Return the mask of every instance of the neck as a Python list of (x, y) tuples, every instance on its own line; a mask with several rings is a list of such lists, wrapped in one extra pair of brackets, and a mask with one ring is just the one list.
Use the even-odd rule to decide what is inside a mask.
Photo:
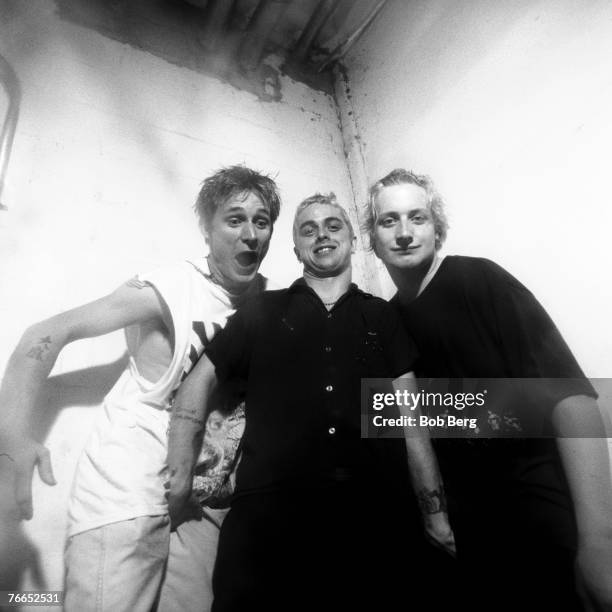
[(315, 291), (324, 304), (333, 304), (347, 291), (351, 282), (352, 275), (350, 266), (336, 276), (324, 277), (315, 276), (310, 272), (304, 269), (303, 277), (308, 286)]
[(244, 295), (252, 285), (252, 282), (241, 283), (237, 282), (233, 282), (228, 279), (222, 274), (213, 257), (209, 255), (207, 259), (210, 276), (214, 282), (224, 289), (233, 297), (239, 297)]
[(419, 267), (411, 269), (392, 268), (388, 268), (389, 273), (398, 290), (399, 299), (401, 303), (409, 303), (416, 299), (425, 288), (434, 276), (442, 260), (436, 252), (432, 260)]

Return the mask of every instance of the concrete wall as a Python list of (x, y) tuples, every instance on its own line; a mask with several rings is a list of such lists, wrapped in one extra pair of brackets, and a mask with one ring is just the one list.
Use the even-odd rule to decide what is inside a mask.
[[(535, 293), (562, 331), (588, 376), (611, 377), (612, 334), (608, 333), (612, 299), (612, 285), (609, 281), (609, 229), (612, 224), (610, 165), (612, 161), (612, 78), (612, 4), (606, 1), (533, 0), (390, 0), (378, 19), (347, 56), (348, 82), (343, 117), (352, 111), (360, 141), (353, 143), (353, 156), (363, 155), (368, 183), (399, 166), (430, 174), (448, 202), (451, 226), (446, 252), (490, 257), (507, 268)], [(383, 293), (391, 292), (388, 279)]]
[[(26, 2), (3, 2), (0, 29), (0, 52), (13, 65), (22, 83), (23, 103), (3, 202), (10, 209), (0, 214), (0, 372), (24, 328), (31, 323), (109, 292), (135, 273), (162, 263), (202, 255), (204, 247), (191, 206), (202, 179), (220, 166), (242, 162), (277, 176), (285, 206), (278, 223), (263, 271), (284, 286), (301, 273), (291, 250), (291, 220), (297, 202), (316, 191), (334, 190), (342, 202), (349, 204), (351, 193), (336, 109), (332, 98), (281, 76), (281, 101), (267, 102), (216, 79), (180, 67), (87, 29), (61, 20), (51, 0), (30, 0)], [(65, 510), (72, 472), (100, 400), (118, 372), (124, 350), (122, 335), (118, 334), (69, 346), (61, 355), (40, 405), (48, 416), (39, 427), (52, 452), (58, 485), (50, 489), (34, 479), (35, 519), (23, 527), (8, 519), (8, 495), (2, 496), (0, 530), (1, 569), (17, 581), (25, 570), (24, 587), (61, 589)]]

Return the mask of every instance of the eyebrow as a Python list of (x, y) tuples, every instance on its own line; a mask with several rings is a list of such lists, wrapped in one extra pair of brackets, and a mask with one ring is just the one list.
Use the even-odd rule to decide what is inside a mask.
[[(409, 210), (407, 214), (412, 215), (418, 213), (425, 213), (430, 214), (429, 207), (420, 207), (418, 208), (414, 208)], [(391, 211), (386, 211), (378, 214), (378, 218), (391, 215), (399, 216), (401, 214), (395, 210), (389, 210)]]
[[(345, 224), (345, 222), (339, 217), (331, 216), (323, 219), (323, 223), (327, 223), (331, 221), (339, 222), (343, 224)], [(299, 229), (302, 229), (303, 227), (312, 226), (316, 226), (317, 222), (313, 220), (309, 220), (304, 222), (299, 225)]]
[[(245, 208), (241, 206), (233, 206), (225, 210), (225, 214), (232, 214), (236, 213), (245, 212)], [(270, 213), (268, 209), (264, 207), (259, 207), (255, 212), (255, 214), (260, 214), (264, 213), (265, 215), (270, 216)]]

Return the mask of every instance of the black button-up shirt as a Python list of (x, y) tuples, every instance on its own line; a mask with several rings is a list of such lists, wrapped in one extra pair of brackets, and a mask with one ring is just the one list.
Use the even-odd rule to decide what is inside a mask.
[(236, 494), (312, 484), (367, 475), (378, 470), (376, 445), (360, 438), (360, 378), (395, 378), (413, 369), (416, 352), (395, 311), (383, 300), (362, 292), (353, 283), (329, 312), (315, 292), (301, 279), (285, 290), (266, 292), (250, 300), (229, 320), (225, 329), (217, 334), (206, 350), (221, 383), (241, 383), (245, 388), (246, 416), (242, 461), (238, 469)]

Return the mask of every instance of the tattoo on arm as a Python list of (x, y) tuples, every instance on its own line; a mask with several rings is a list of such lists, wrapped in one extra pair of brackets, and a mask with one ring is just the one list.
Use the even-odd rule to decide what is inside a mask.
[(433, 514), (441, 512), (447, 512), (447, 504), (443, 488), (441, 485), (440, 488), (432, 490), (422, 489), (417, 494), (419, 505), (423, 514)]
[(126, 282), (127, 286), (132, 288), (141, 289), (142, 289), (149, 285), (147, 283), (140, 280), (135, 276)]
[(185, 420), (190, 421), (198, 425), (202, 428), (204, 427), (204, 421), (203, 419), (199, 419), (189, 414), (186, 414), (182, 412), (177, 412), (179, 413), (175, 413), (174, 418), (182, 420)]
[(50, 349), (50, 345), (52, 341), (50, 335), (40, 339), (26, 354), (27, 357), (34, 359), (38, 361), (44, 361)]
[(196, 412), (196, 408), (186, 408), (181, 406), (176, 408), (173, 404), (173, 413), (175, 414), (190, 415), (194, 415)]

